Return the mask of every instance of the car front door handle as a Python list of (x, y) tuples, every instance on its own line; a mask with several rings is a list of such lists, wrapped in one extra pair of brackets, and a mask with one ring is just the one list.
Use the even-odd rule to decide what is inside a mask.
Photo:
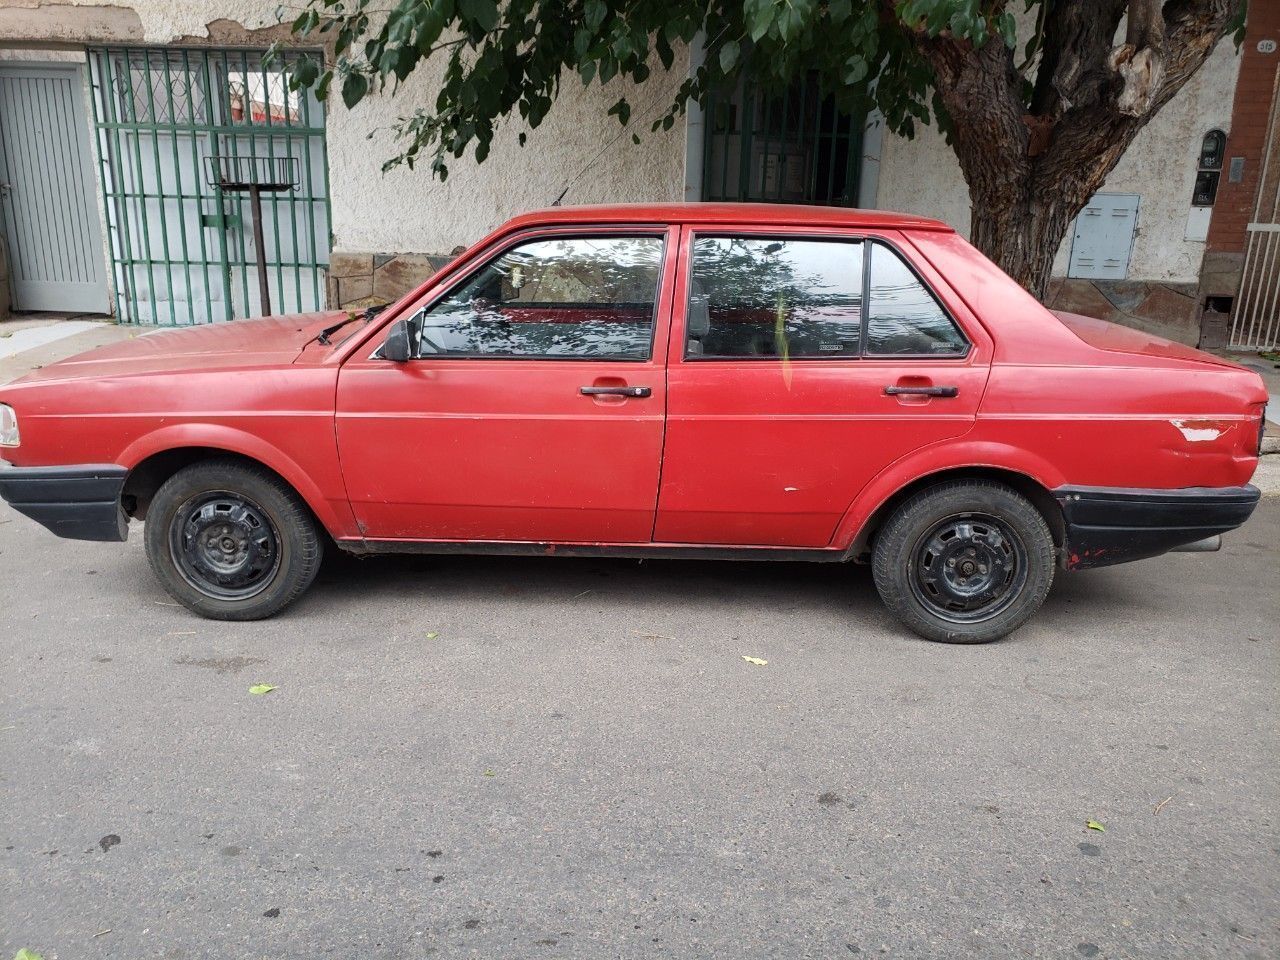
[(582, 386), (579, 393), (585, 396), (615, 396), (639, 398), (646, 398), (651, 396), (653, 388), (646, 386)]
[(905, 386), (889, 385), (884, 387), (884, 393), (891, 396), (902, 395), (954, 398), (958, 395), (958, 386)]

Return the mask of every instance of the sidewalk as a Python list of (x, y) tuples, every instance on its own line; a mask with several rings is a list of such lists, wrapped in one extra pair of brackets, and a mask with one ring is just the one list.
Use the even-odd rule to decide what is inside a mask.
[[(98, 347), (143, 335), (157, 328), (146, 326), (120, 326), (108, 321), (66, 319), (56, 314), (25, 315), (0, 322), (0, 384), (19, 378), (29, 371)], [(1280, 448), (1280, 371), (1276, 364), (1259, 356), (1224, 353), (1220, 354), (1263, 375), (1270, 398), (1264, 449), (1270, 449), (1270, 455), (1262, 457), (1252, 481), (1267, 496), (1280, 496)]]

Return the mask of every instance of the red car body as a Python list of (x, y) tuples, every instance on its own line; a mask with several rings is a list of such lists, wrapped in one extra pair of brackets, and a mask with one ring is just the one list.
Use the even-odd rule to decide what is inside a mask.
[[(1007, 480), (1044, 510), (1064, 567), (1094, 566), (1156, 553), (1243, 523), (1258, 495), (1248, 484), (1256, 466), (1266, 393), (1260, 377), (1227, 361), (1138, 331), (1046, 309), (948, 227), (937, 221), (888, 213), (794, 206), (698, 204), (559, 208), (519, 217), (489, 235), (416, 290), (369, 321), (339, 311), (158, 332), (51, 365), (0, 389), (0, 402), (16, 411), (21, 443), (0, 450), (11, 466), (0, 474), (0, 490), (17, 508), (66, 536), (123, 540), (125, 515), (144, 516), (148, 497), (169, 472), (215, 450), (265, 465), (293, 488), (339, 547), (355, 551), (454, 550), (740, 555), (842, 559), (862, 555), (889, 507), (933, 478), (972, 476)], [(886, 244), (906, 260), (964, 334), (969, 347), (963, 357), (835, 357), (707, 360), (686, 355), (691, 245), (700, 232), (770, 238), (853, 238)], [(644, 360), (426, 357), (392, 364), (376, 353), (391, 324), (430, 304), (495, 255), (533, 237), (609, 235), (624, 227), (642, 228), (664, 240), (651, 353)], [(592, 386), (647, 388), (645, 396), (583, 395)], [(910, 392), (942, 387), (954, 395)]]

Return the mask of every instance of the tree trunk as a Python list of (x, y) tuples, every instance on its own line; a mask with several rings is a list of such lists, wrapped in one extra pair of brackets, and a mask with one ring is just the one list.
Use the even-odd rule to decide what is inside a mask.
[(1050, 209), (1028, 203), (1002, 205), (989, 198), (983, 198), (971, 191), (972, 202), (970, 240), (1016, 281), (1035, 296), (1043, 300), (1046, 294), (1056, 254), (1073, 219), (1059, 204)]

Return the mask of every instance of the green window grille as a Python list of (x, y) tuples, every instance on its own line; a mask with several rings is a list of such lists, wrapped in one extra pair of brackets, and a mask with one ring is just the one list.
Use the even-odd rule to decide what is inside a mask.
[[(201, 48), (105, 47), (88, 50), (94, 116), (112, 262), (116, 314), (121, 322), (188, 325), (260, 315), (265, 288), (274, 314), (323, 309), (331, 238), (323, 105), (308, 92), (289, 91), (284, 67), (300, 53), (285, 53), (284, 64), (263, 65), (261, 50)], [(230, 189), (228, 170), (241, 182), (271, 181), (272, 189), (261, 191), (261, 252), (254, 241), (253, 198), (247, 189)]]
[(833, 96), (824, 93), (816, 77), (806, 77), (781, 93), (764, 91), (743, 79), (731, 95), (714, 99), (707, 105), (702, 198), (707, 201), (784, 202), (852, 206), (857, 204), (862, 134), (865, 118), (840, 112)]

